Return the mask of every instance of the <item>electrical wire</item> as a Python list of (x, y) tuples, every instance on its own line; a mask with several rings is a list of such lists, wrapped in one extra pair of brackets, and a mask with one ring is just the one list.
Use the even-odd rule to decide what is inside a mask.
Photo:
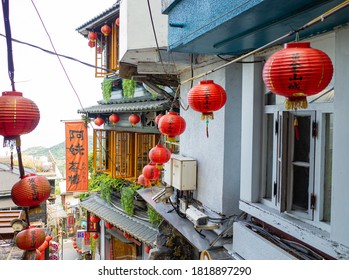
[[(60, 58), (60, 56), (56, 55), (63, 70), (68, 81), (77, 98), (80, 105), (83, 111), (85, 111), (84, 106), (83, 106), (80, 98), (69, 76)], [(37, 8), (33, 0), (31, 0), (32, 3), (36, 12), (48, 37), (51, 45), (53, 49), (55, 54), (57, 53), (57, 52), (54, 45), (50, 35), (45, 25)]]

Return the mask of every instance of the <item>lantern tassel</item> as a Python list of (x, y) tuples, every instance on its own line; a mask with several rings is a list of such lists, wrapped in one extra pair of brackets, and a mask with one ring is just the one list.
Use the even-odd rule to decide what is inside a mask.
[(301, 140), (300, 139), (298, 124), (298, 120), (295, 116), (294, 122), (295, 136), (297, 141)]
[(206, 121), (206, 136), (208, 139), (209, 135), (208, 128), (209, 120), (208, 118)]
[(306, 109), (308, 106), (308, 105), (307, 101), (306, 96), (292, 96), (294, 97), (290, 97), (286, 98), (285, 105), (285, 109), (288, 110)]

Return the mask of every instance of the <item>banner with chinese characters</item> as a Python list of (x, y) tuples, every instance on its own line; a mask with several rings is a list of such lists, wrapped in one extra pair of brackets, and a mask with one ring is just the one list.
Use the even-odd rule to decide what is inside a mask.
[(83, 121), (78, 121), (74, 122), (65, 122), (65, 137), (66, 159), (66, 192), (88, 192), (88, 142), (87, 127)]

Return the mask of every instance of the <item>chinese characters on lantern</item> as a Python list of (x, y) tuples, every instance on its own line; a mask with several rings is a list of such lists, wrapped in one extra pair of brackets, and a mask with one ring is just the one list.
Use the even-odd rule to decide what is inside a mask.
[(289, 77), (290, 83), (288, 87), (291, 90), (297, 90), (301, 91), (301, 82), (303, 78), (298, 72), (299, 72), (299, 67), (301, 67), (300, 60), (300, 56), (298, 53), (294, 53), (292, 56), (292, 60), (291, 65), (290, 64), (292, 71), (290, 72), (294, 75), (290, 78)]
[(88, 191), (88, 141), (87, 128), (83, 122), (79, 121), (80, 122), (66, 122), (66, 186), (66, 192), (84, 192)]

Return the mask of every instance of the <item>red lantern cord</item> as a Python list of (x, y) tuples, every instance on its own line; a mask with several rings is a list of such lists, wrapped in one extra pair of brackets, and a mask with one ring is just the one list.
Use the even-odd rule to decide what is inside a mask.
[(295, 136), (296, 140), (298, 141), (300, 140), (299, 129), (298, 124), (298, 120), (295, 116), (294, 122)]

